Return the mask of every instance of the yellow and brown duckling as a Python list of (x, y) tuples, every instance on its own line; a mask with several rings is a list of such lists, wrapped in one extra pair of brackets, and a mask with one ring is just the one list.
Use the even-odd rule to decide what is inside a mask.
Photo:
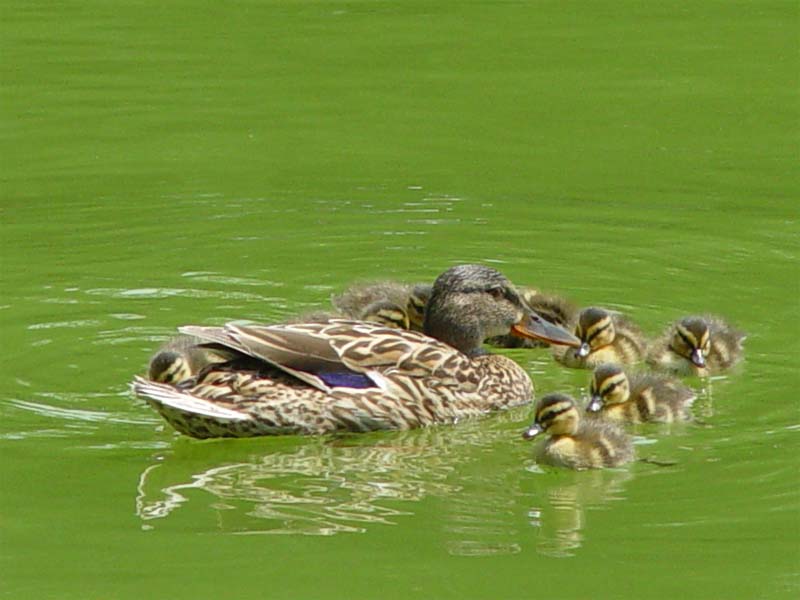
[(321, 433), (415, 428), (436, 423), (451, 423), (461, 419), (531, 402), (533, 385), (526, 371), (507, 357), (489, 354), (480, 347), (487, 337), (508, 332), (539, 337), (554, 343), (578, 345), (578, 340), (569, 332), (546, 321), (529, 309), (510, 282), (497, 270), (481, 265), (459, 265), (444, 272), (435, 282), (425, 312), (424, 333), (392, 329), (368, 322), (334, 319), (327, 323), (303, 323), (262, 326), (231, 323), (221, 327), (182, 327), (181, 332), (198, 337), (228, 361), (204, 368), (191, 385), (173, 386), (137, 377), (133, 383), (135, 393), (146, 400), (178, 431), (198, 438)]
[(432, 292), (433, 286), (429, 284), (416, 284), (411, 286), (408, 294), (407, 307), (407, 312), (410, 323), (410, 329), (422, 332), (424, 327), (425, 308), (430, 298)]
[(356, 320), (372, 322), (387, 327), (407, 330), (411, 328), (407, 309), (391, 300), (376, 300), (354, 314), (347, 314), (340, 312), (324, 310), (315, 310), (303, 313), (284, 321), (288, 323), (327, 323), (334, 319)]
[(597, 413), (605, 419), (621, 423), (666, 422), (687, 421), (690, 417), (688, 409), (695, 398), (693, 390), (676, 380), (661, 374), (641, 372), (628, 373), (618, 364), (604, 364), (595, 368), (592, 377), (590, 387), (591, 398), (587, 407), (587, 413)]
[(687, 317), (676, 322), (669, 327), (663, 336), (653, 343), (647, 354), (647, 362), (655, 368), (681, 375), (707, 376), (724, 372), (732, 367), (741, 360), (743, 353), (743, 343), (745, 335), (728, 324), (722, 318), (708, 315)]
[(642, 332), (632, 321), (623, 315), (595, 307), (588, 307), (579, 313), (574, 333), (582, 341), (579, 348), (553, 348), (554, 358), (563, 365), (573, 368), (591, 368), (604, 363), (631, 364), (638, 362), (643, 358), (646, 345)]
[(392, 281), (378, 281), (365, 284), (354, 284), (341, 293), (332, 297), (331, 302), (338, 311), (347, 318), (377, 322), (393, 327), (422, 331), (424, 316), (424, 308), (430, 295), (431, 285), (419, 284), (413, 286)]
[(543, 397), (536, 405), (534, 422), (523, 434), (524, 439), (532, 439), (543, 433), (550, 436), (539, 449), (537, 459), (541, 462), (551, 465), (576, 469), (614, 467), (633, 461), (634, 451), (631, 437), (616, 424), (596, 418), (587, 417), (581, 410), (573, 398), (565, 394), (554, 393)]
[[(574, 304), (562, 296), (541, 292), (533, 288), (520, 288), (520, 294), (531, 309), (551, 323), (570, 329), (574, 327), (577, 309)], [(529, 348), (546, 347), (550, 345), (540, 340), (524, 339), (509, 335), (492, 337), (486, 341), (492, 346), (507, 348)]]
[(204, 368), (210, 364), (224, 361), (225, 359), (216, 354), (211, 350), (200, 345), (204, 342), (197, 337), (186, 335), (179, 335), (169, 340), (154, 354), (149, 363), (148, 374), (150, 380), (171, 385), (176, 385), (190, 380), (194, 377)]

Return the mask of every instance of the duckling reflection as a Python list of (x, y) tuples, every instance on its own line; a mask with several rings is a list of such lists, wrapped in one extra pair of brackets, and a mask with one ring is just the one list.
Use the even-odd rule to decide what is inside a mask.
[(455, 468), (471, 458), (469, 453), (508, 436), (506, 430), (497, 431), (509, 420), (518, 421), (524, 413), (523, 409), (501, 414), (490, 423), (463, 423), (458, 427), (436, 427), (395, 433), (333, 436), (303, 440), (287, 438), (283, 443), (228, 444), (222, 443), (202, 445), (176, 442), (171, 452), (160, 456), (140, 476), (136, 506), (137, 515), (148, 528), (168, 523), (174, 512), (191, 508), (199, 524), (208, 520), (199, 518), (204, 514), (212, 515), (217, 529), (234, 533), (328, 535), (347, 532), (363, 532), (376, 524), (394, 524), (404, 515), (413, 514), (413, 503), (431, 495), (457, 497), (458, 487), (449, 480)]
[(562, 472), (558, 484), (547, 486), (535, 478), (530, 479), (536, 481), (536, 494), (539, 498), (539, 502), (528, 510), (529, 524), (535, 528), (537, 538), (536, 543), (537, 552), (544, 555), (557, 558), (574, 556), (587, 537), (587, 514), (594, 510), (599, 510), (603, 505), (624, 499), (624, 484), (632, 477), (631, 473), (624, 471), (600, 471), (596, 470), (587, 472)]

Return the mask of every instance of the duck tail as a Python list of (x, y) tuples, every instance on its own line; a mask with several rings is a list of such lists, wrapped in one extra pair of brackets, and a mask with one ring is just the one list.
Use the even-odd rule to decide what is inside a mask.
[(156, 382), (137, 376), (131, 386), (134, 393), (148, 402), (170, 421), (166, 413), (178, 412), (187, 416), (206, 417), (212, 419), (219, 424), (253, 420), (250, 416), (241, 412), (223, 407), (214, 403), (191, 395), (172, 386)]

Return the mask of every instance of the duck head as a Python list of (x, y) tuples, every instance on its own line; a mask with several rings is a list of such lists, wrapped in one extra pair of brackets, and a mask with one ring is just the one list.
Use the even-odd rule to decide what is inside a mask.
[(576, 337), (566, 330), (547, 321), (528, 307), (510, 281), (495, 269), (481, 265), (460, 265), (448, 269), (436, 279), (425, 309), (424, 332), (446, 343), (467, 354), (476, 354), (484, 340), (489, 337), (508, 334), (544, 340), (549, 343), (578, 347), (580, 343)]

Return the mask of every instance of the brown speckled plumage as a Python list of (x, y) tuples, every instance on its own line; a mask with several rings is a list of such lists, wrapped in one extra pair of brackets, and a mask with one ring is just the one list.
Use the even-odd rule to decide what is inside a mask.
[(137, 378), (132, 387), (180, 432), (196, 437), (239, 437), (280, 434), (315, 434), (339, 431), (365, 431), (381, 429), (403, 429), (448, 422), (530, 402), (534, 389), (526, 372), (509, 358), (481, 353), (477, 346), (488, 335), (522, 326), (568, 343), (578, 343), (568, 332), (546, 325), (522, 304), (510, 283), (492, 268), (466, 264), (447, 271), (437, 282), (432, 298), (435, 309), (426, 313), (426, 328), (443, 341), (416, 332), (385, 328), (373, 323), (335, 319), (325, 323), (303, 323), (266, 326), (184, 327), (181, 331), (206, 341), (218, 353), (227, 354), (228, 362), (208, 366), (188, 385), (172, 386)]

